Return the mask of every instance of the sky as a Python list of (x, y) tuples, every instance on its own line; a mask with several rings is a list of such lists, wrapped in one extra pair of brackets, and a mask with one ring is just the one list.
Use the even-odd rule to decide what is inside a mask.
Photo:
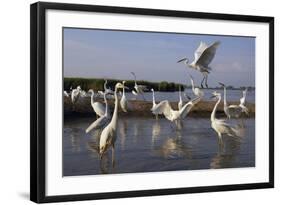
[(64, 28), (64, 40), (63, 38), (64, 50), (63, 54), (64, 60), (64, 77), (102, 78), (127, 79), (134, 79), (130, 72), (135, 72), (138, 80), (144, 80), (157, 82), (164, 81), (181, 83), (190, 85), (189, 73), (194, 77), (196, 85), (200, 85), (202, 74), (195, 70), (189, 68), (182, 63), (177, 63), (178, 60), (185, 57), (193, 61), (194, 57), (194, 53), (202, 40), (209, 45), (217, 40), (221, 42), (218, 48), (215, 56), (213, 60), (209, 65), (212, 69), (208, 79), (209, 86), (214, 87), (220, 82), (237, 87), (244, 86), (255, 86), (255, 37), (249, 37), (227, 36), (190, 34), (160, 33), (152, 32), (141, 32), (123, 31), (69, 28)]

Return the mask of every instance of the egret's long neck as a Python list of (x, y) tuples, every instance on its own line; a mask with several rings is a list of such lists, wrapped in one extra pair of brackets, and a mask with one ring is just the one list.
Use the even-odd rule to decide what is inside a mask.
[(105, 110), (105, 116), (108, 116), (108, 104), (106, 96), (106, 94), (104, 94), (104, 100), (106, 105)]
[(123, 90), (122, 96), (125, 96), (125, 83), (123, 83), (123, 87), (124, 85)]
[(91, 105), (95, 104), (94, 103), (94, 92), (91, 92)]
[(107, 87), (106, 89), (107, 81), (105, 81), (104, 86), (104, 91), (106, 91)]
[(226, 95), (226, 87), (224, 87), (224, 106), (227, 106)]
[(213, 109), (212, 113), (211, 114), (211, 121), (213, 122), (215, 119), (216, 111), (219, 104), (221, 100), (221, 96), (219, 96), (219, 98)]
[(192, 91), (195, 92), (194, 82), (193, 79), (191, 79)]
[(156, 106), (155, 97), (154, 90), (152, 91), (153, 101), (153, 106)]
[(115, 87), (114, 98), (115, 96), (115, 104), (113, 116), (111, 122), (113, 128), (115, 129), (117, 128), (118, 112), (118, 102), (117, 91), (117, 87)]
[(179, 101), (182, 101), (181, 91), (181, 87), (179, 90)]

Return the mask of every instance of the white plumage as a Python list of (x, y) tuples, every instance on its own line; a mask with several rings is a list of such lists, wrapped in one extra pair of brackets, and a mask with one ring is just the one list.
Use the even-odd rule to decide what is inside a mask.
[(204, 92), (200, 89), (201, 88), (195, 87), (193, 78), (190, 74), (191, 86), (192, 84), (192, 90), (195, 96), (199, 97), (203, 97), (204, 96)]
[(99, 102), (95, 102), (94, 99), (94, 94), (95, 94), (93, 90), (91, 89), (87, 92), (91, 93), (91, 105), (95, 113), (100, 117), (104, 115), (105, 113), (105, 106), (101, 103)]
[(203, 77), (202, 81), (201, 82), (201, 86), (203, 89), (203, 83), (205, 80), (205, 86), (208, 87), (208, 81), (207, 83), (208, 77), (208, 75), (211, 70), (211, 69), (209, 66), (215, 55), (217, 49), (220, 43), (220, 42), (217, 41), (209, 46), (205, 43), (204, 42), (200, 42), (200, 44), (194, 54), (194, 60), (189, 65), (188, 62), (188, 58), (184, 58), (178, 61), (179, 62), (177, 63), (182, 62), (188, 66), (189, 67), (198, 71), (202, 73)]
[(108, 111), (108, 101), (107, 103), (106, 95), (104, 95), (104, 100), (106, 105), (105, 109), (105, 113), (104, 115), (100, 117), (96, 120), (86, 129), (86, 133), (88, 133), (92, 130), (102, 129), (109, 123), (110, 119), (110, 115)]
[(217, 98), (218, 100), (215, 105), (211, 114), (211, 126), (216, 132), (219, 138), (220, 143), (222, 143), (222, 135), (225, 134), (229, 136), (237, 136), (236, 131), (236, 129), (230, 125), (231, 124), (226, 123), (226, 120), (218, 119), (216, 117), (216, 111), (218, 106), (221, 101), (221, 94), (217, 92), (215, 92), (214, 91), (213, 96)]

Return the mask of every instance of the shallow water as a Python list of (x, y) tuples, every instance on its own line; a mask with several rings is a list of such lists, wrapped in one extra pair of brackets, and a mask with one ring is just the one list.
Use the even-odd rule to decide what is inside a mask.
[(221, 145), (218, 143), (217, 136), (210, 126), (210, 122), (209, 118), (186, 118), (183, 122), (183, 128), (180, 130), (176, 130), (174, 124), (163, 118), (156, 120), (152, 118), (133, 117), (119, 118), (118, 125), (118, 136), (115, 145), (115, 150), (114, 165), (112, 162), (111, 150), (110, 148), (100, 161), (98, 153), (99, 133), (93, 131), (85, 135), (85, 130), (95, 118), (79, 118), (65, 119), (64, 127), (63, 146), (63, 176), (90, 175), (112, 173), (127, 173), (142, 172), (161, 171), (190, 170), (218, 168), (255, 167), (255, 124), (254, 118), (244, 119), (243, 121), (233, 120), (230, 122), (239, 128), (240, 133), (242, 133), (241, 137), (224, 137)]

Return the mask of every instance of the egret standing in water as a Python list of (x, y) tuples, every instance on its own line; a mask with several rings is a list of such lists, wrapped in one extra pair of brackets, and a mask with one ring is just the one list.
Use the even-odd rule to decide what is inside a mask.
[(184, 58), (178, 61), (179, 62), (177, 63), (182, 62), (189, 67), (198, 71), (202, 73), (203, 77), (202, 82), (201, 80), (201, 85), (202, 89), (204, 87), (203, 84), (205, 81), (205, 85), (208, 89), (208, 81), (207, 83), (208, 77), (209, 72), (210, 74), (211, 69), (209, 66), (215, 55), (217, 49), (220, 43), (220, 42), (217, 41), (209, 46), (205, 43), (204, 42), (200, 42), (200, 44), (194, 54), (194, 61), (189, 64), (187, 63), (189, 62), (188, 58)]
[[(157, 112), (156, 108), (157, 106), (155, 99), (155, 93), (153, 88), (151, 89), (152, 93), (152, 97), (153, 103), (151, 110), (154, 115), (155, 115), (157, 121), (158, 119), (158, 115), (162, 113), (158, 112), (159, 110)], [(154, 110), (156, 111), (153, 111)]]
[(112, 164), (114, 164), (114, 149), (115, 143), (117, 136), (117, 131), (118, 113), (118, 101), (117, 90), (120, 89), (124, 88), (124, 85), (121, 83), (117, 83), (115, 86), (114, 96), (115, 98), (115, 103), (113, 115), (111, 120), (109, 124), (102, 130), (100, 139), (99, 148), (100, 157), (102, 158), (103, 155), (111, 145), (112, 148)]
[(77, 86), (77, 88), (72, 90), (71, 95), (71, 100), (74, 105), (78, 100), (80, 96), (81, 92), (81, 87), (79, 86)]
[(123, 90), (122, 95), (120, 102), (121, 110), (122, 108), (123, 112), (127, 112), (128, 103), (126, 98), (125, 91), (125, 85), (126, 81), (124, 81), (122, 82), (123, 86)]
[(153, 113), (157, 113), (164, 114), (165, 118), (169, 120), (170, 121), (175, 123), (177, 128), (179, 128), (180, 124), (179, 124), (181, 120), (185, 118), (186, 116), (191, 110), (201, 99), (200, 97), (196, 97), (185, 104), (180, 110), (173, 110), (168, 100), (162, 101), (152, 110)]
[(233, 128), (230, 124), (226, 123), (226, 120), (218, 119), (216, 117), (216, 111), (218, 106), (221, 101), (221, 94), (217, 92), (213, 92), (213, 97), (217, 98), (218, 99), (215, 105), (211, 114), (211, 126), (216, 132), (218, 136), (220, 144), (221, 142), (222, 144), (222, 135), (225, 134), (229, 136), (236, 136), (236, 133), (235, 128)]

